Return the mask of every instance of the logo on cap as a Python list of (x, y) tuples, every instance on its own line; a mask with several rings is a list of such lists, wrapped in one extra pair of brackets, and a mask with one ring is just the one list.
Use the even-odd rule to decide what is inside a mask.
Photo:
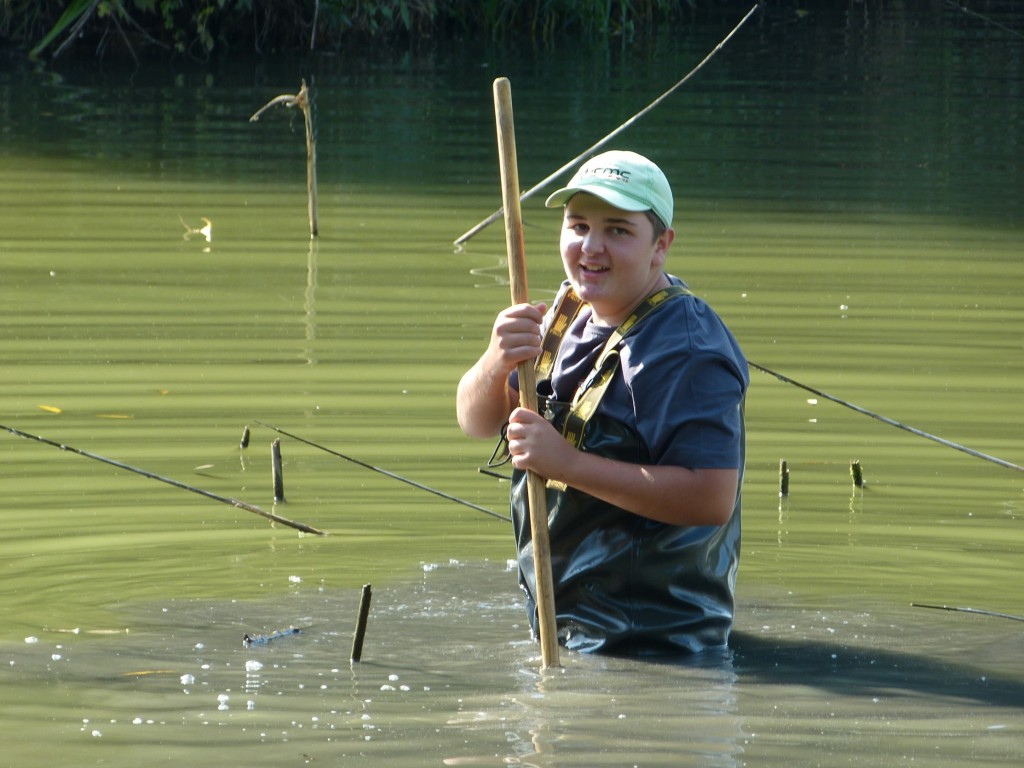
[(615, 167), (600, 166), (588, 167), (583, 168), (580, 174), (580, 179), (590, 176), (598, 176), (609, 180), (622, 182), (628, 184), (631, 173), (631, 171)]

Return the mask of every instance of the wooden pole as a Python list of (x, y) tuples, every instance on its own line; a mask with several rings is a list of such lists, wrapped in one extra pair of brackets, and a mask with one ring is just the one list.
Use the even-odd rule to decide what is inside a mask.
[(272, 471), (273, 495), (275, 502), (283, 502), (285, 499), (283, 485), (283, 469), (279, 437), (272, 442), (271, 450), (272, 456)]
[(785, 459), (781, 459), (779, 465), (779, 496), (782, 497), (788, 496), (789, 490), (789, 470), (787, 462)]
[[(494, 80), (493, 89), (498, 141), (508, 260), (512, 302), (516, 304), (528, 302), (524, 237), (520, 204), (517, 160), (510, 83), (506, 77)], [(533, 546), (539, 630), (543, 668), (559, 666), (556, 622), (547, 513), (546, 489), (544, 479), (530, 471), (527, 477), (529, 512)], [(536, 376), (532, 360), (518, 365), (520, 400), (521, 407), (537, 412)]]
[(372, 588), (370, 584), (365, 584), (362, 588), (360, 602), (358, 610), (356, 627), (353, 634), (353, 642), (351, 650), (350, 659), (353, 663), (361, 660), (369, 612), (370, 604), (372, 597)]

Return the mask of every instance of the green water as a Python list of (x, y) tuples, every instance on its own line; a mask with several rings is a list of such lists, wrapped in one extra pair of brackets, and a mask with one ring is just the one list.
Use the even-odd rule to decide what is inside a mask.
[[(507, 559), (514, 554), (508, 525), (463, 505), (283, 437), (285, 502), (273, 501), (269, 424), (471, 503), (504, 512), (507, 485), (477, 472), (493, 446), (464, 438), (454, 423), (453, 391), (509, 297), (500, 223), (456, 249), (451, 242), (500, 205), (490, 85), (499, 74), (512, 79), (521, 180), (529, 187), (637, 112), (697, 63), (739, 19), (728, 16), (636, 50), (509, 51), (466, 45), (451, 53), (317, 57), (308, 60), (83, 72), (68, 66), (0, 69), (0, 372), (0, 423), (330, 531), (329, 537), (306, 536), (245, 511), (80, 455), (3, 432), (0, 529), (3, 760), (12, 765), (177, 763), (459, 765), (1011, 765), (1024, 750), (1024, 669), (1019, 621), (912, 607), (913, 602), (1021, 614), (1023, 474), (904, 431), (754, 370), (748, 404), (748, 461), (734, 659), (725, 665), (666, 666), (566, 656), (564, 671), (542, 675)], [(1021, 465), (1022, 379), (1021, 87), (1019, 38), (953, 11), (771, 18), (744, 30), (704, 72), (615, 143), (652, 154), (676, 182), (679, 232), (669, 265), (725, 316), (752, 361), (856, 405), (957, 444)], [(251, 125), (249, 114), (307, 76), (315, 85), (319, 137), (320, 239), (308, 241), (302, 120), (281, 110)], [(544, 300), (558, 284), (557, 218), (537, 197), (524, 203), (531, 295)], [(347, 662), (360, 588), (373, 583), (374, 605), (362, 664)], [(307, 631), (264, 648), (242, 649), (241, 635), (295, 625)], [(779, 499), (779, 460), (790, 467), (790, 495)], [(860, 460), (868, 486), (853, 488), (849, 463)], [(213, 239), (187, 233), (208, 217)]]

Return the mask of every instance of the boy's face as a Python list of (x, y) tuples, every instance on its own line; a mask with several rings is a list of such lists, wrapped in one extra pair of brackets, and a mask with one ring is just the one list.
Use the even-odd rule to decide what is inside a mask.
[(673, 229), (668, 229), (655, 240), (653, 225), (644, 212), (624, 211), (589, 193), (580, 192), (571, 197), (565, 207), (560, 244), (563, 263), (567, 276), (580, 298), (591, 306), (596, 320), (607, 325), (619, 325), (639, 303), (656, 289), (668, 284), (663, 272), (666, 255), (674, 237)]

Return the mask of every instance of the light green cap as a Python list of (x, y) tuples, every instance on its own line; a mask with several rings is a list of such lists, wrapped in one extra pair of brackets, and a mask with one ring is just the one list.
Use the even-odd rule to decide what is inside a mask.
[(652, 210), (667, 227), (671, 227), (674, 208), (672, 191), (666, 176), (658, 166), (645, 157), (632, 151), (612, 150), (595, 156), (586, 162), (576, 173), (567, 186), (556, 191), (547, 198), (545, 205), (551, 208), (565, 205), (572, 196), (579, 192), (586, 192), (599, 197), (620, 210), (635, 212)]

